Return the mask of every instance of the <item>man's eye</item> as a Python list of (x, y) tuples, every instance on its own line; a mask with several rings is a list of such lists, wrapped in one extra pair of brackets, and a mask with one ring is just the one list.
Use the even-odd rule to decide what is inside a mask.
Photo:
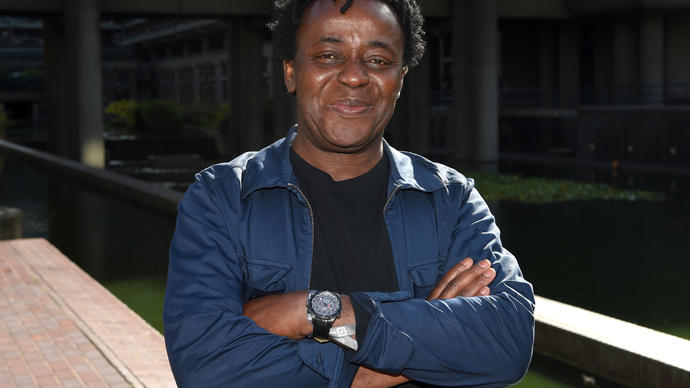
[(390, 66), (390, 62), (384, 59), (380, 58), (371, 58), (366, 61), (370, 68), (382, 70)]
[(316, 56), (315, 57), (315, 61), (317, 62), (326, 64), (335, 63), (339, 58), (336, 54), (330, 53), (324, 53)]

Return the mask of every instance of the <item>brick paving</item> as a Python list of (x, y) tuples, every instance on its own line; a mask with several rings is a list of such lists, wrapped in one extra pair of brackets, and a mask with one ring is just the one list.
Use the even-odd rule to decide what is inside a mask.
[(168, 363), (162, 335), (158, 332), (44, 239), (26, 239), (22, 240), (0, 241), (0, 387), (174, 387), (175, 385)]

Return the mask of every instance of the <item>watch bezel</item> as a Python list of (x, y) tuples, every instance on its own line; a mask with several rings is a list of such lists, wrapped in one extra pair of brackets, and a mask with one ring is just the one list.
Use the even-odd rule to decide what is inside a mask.
[[(323, 321), (333, 321), (339, 317), (340, 317), (342, 310), (342, 301), (339, 295), (333, 291), (327, 290), (322, 290), (310, 293), (307, 306), (309, 311), (313, 319), (317, 319)], [(337, 310), (335, 314), (329, 315), (324, 315), (317, 313), (312, 304), (316, 297), (324, 294), (332, 295), (334, 300), (338, 302)]]

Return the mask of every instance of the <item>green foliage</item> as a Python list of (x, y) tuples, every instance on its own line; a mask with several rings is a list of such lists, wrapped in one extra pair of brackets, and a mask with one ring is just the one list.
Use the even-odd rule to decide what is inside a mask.
[(214, 131), (218, 131), (229, 127), (230, 113), (230, 106), (227, 102), (226, 104), (222, 104), (217, 107), (213, 120), (211, 124), (210, 129)]
[(165, 290), (165, 281), (161, 280), (143, 278), (112, 282), (105, 284), (106, 288), (156, 329), (162, 333), (163, 329), (162, 315)]
[(160, 100), (154, 100), (150, 101), (138, 102), (135, 109), (135, 129), (141, 133), (158, 134), (181, 134), (183, 127), (182, 113), (180, 105), (176, 101)]
[(228, 126), (229, 104), (219, 105), (211, 105), (200, 102), (196, 102), (190, 105), (182, 105), (174, 101), (165, 100), (138, 101), (126, 99), (110, 102), (104, 111), (107, 129), (146, 134), (165, 135), (174, 135), (192, 132), (202, 132), (210, 130), (217, 130)]
[(218, 106), (211, 105), (198, 101), (190, 105), (185, 105), (181, 106), (182, 121), (185, 129), (189, 131), (198, 131), (212, 128), (212, 125), (219, 109)]
[(664, 198), (663, 194), (639, 190), (627, 190), (604, 184), (575, 182), (570, 180), (529, 177), (481, 172), (470, 172), (466, 175), (475, 179), (477, 189), (486, 200), (509, 200), (527, 203), (547, 203), (580, 200), (590, 200), (597, 199), (634, 201), (639, 200), (660, 200)]
[(137, 101), (126, 99), (120, 99), (122, 100), (113, 101), (106, 107), (104, 112), (106, 116), (106, 126), (108, 130), (117, 129), (129, 131), (134, 131), (135, 119), (135, 112), (137, 105)]

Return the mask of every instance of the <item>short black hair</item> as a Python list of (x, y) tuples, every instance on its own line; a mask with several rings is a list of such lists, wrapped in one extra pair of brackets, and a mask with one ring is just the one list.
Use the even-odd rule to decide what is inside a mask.
[[(314, 0), (274, 0), (274, 19), (266, 25), (275, 34), (274, 45), (277, 56), (284, 61), (294, 59), (296, 52), (296, 35), (304, 12)], [(425, 34), (422, 28), (424, 21), (419, 5), (413, 0), (379, 0), (391, 7), (396, 15), (404, 33), (405, 41), (403, 56), (403, 65), (410, 67), (417, 65), (421, 60), (425, 50), (426, 43), (424, 39)], [(354, 0), (347, 0), (345, 4), (339, 11), (343, 13), (351, 6)]]

